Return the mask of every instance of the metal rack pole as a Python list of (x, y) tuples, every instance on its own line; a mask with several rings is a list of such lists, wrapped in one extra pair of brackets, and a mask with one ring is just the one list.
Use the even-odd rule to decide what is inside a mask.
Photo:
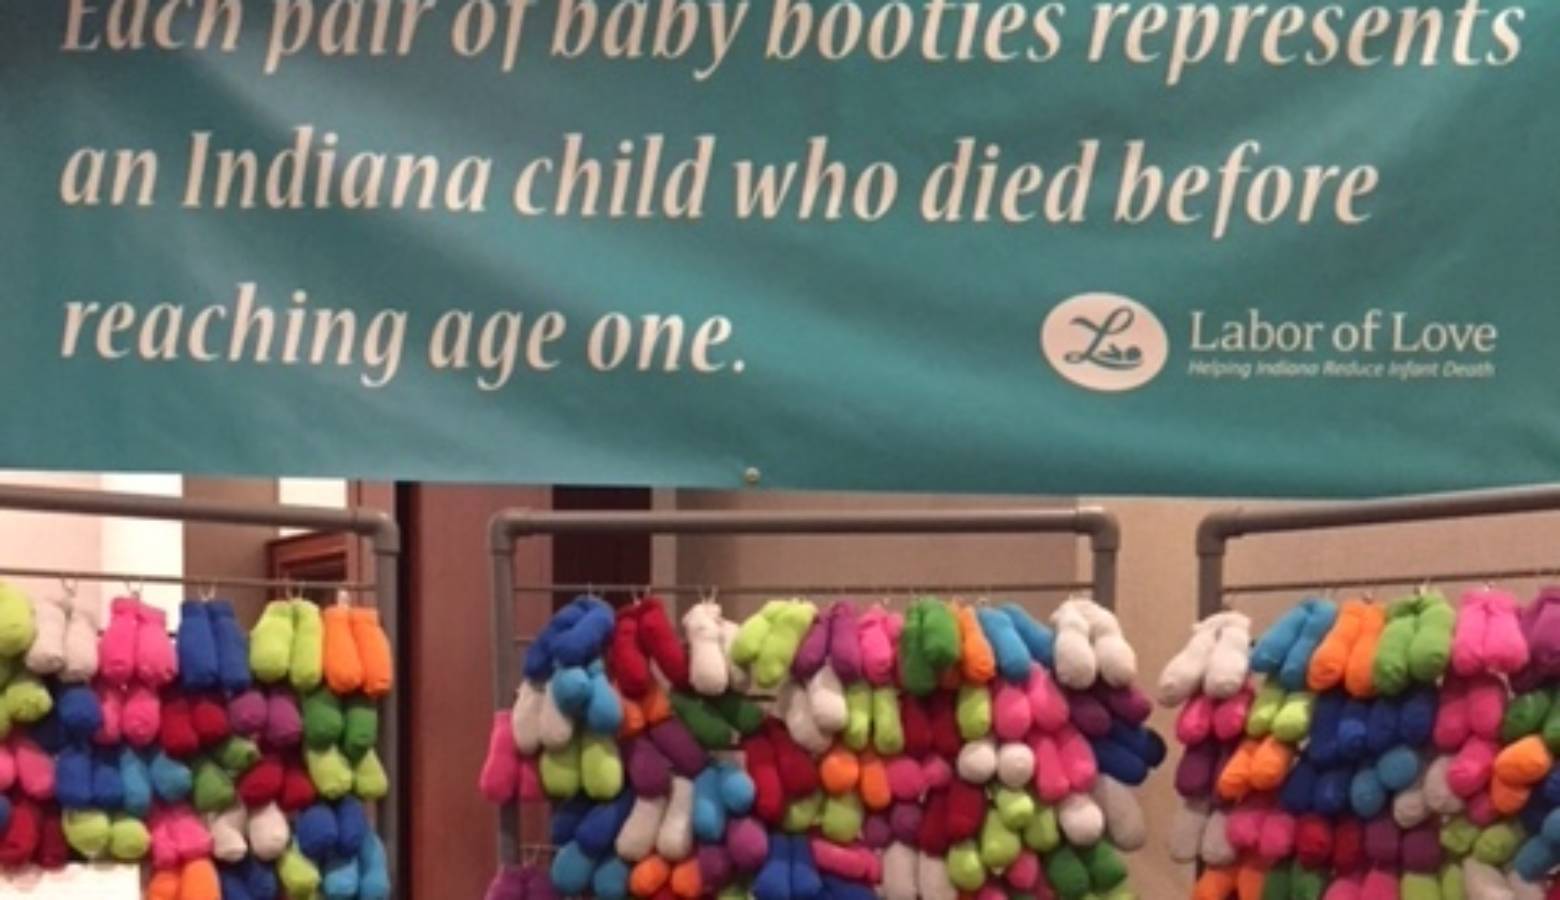
[(1197, 529), (1196, 550), (1198, 557), (1198, 618), (1203, 618), (1221, 610), (1225, 593), (1224, 569), (1229, 541), (1236, 538), (1261, 534), (1296, 532), (1382, 524), (1405, 523), (1560, 510), (1560, 484), (1535, 487), (1422, 495), (1345, 503), (1283, 505), (1254, 510), (1239, 508), (1215, 512), (1204, 518)]
[[(514, 642), (514, 552), (517, 539), (564, 534), (739, 535), (791, 535), (795, 536), (864, 535), (1071, 533), (1086, 536), (1091, 541), (1093, 600), (1108, 608), (1115, 608), (1120, 528), (1115, 516), (1102, 508), (1089, 506), (1069, 510), (1021, 508), (980, 510), (806, 511), (650, 511), (604, 511), (554, 512), (519, 509), (501, 510), (490, 519), (489, 540), (492, 568), (493, 688), (496, 705), (505, 705), (518, 686), (518, 650)], [(498, 834), (500, 862), (514, 864), (519, 848), (518, 810), (513, 802), (501, 808)]]
[[(383, 626), (393, 648), (398, 646), (399, 624), (398, 558), (400, 553), (400, 530), (394, 519), (382, 511), (360, 508), (331, 508), (223, 503), (196, 499), (10, 485), (0, 485), (0, 509), (32, 512), (299, 528), (311, 530), (351, 533), (370, 540), (375, 562), (376, 597)], [(380, 833), (388, 849), (387, 860), (393, 885), (399, 885), (398, 871), (402, 852), (401, 762), (398, 754), (400, 722), (395, 700), (386, 704), (381, 719), (379, 751), (390, 774), (390, 788), (382, 806)]]

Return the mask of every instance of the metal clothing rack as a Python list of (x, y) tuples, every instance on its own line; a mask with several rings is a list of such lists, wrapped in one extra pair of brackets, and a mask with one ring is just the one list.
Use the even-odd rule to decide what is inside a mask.
[[(375, 564), (373, 585), (354, 583), (319, 585), (360, 593), (374, 593), (382, 621), (393, 648), (397, 642), (400, 530), (394, 519), (381, 511), (364, 508), (334, 508), (226, 503), (186, 498), (8, 485), (0, 485), (0, 510), (255, 526), (272, 526), (355, 534), (370, 541)], [(395, 702), (389, 702), (381, 713), (379, 752), (390, 777), (390, 788), (378, 811), (378, 829), (387, 849), (387, 860), (393, 885), (398, 885), (403, 809), (399, 753), (399, 719)], [(303, 582), (283, 580), (228, 577), (149, 575), (5, 566), (0, 566), (0, 575), (137, 583), (181, 584), (204, 587), (301, 587)]]
[(1215, 512), (1204, 518), (1197, 529), (1196, 550), (1199, 558), (1198, 581), (1198, 619), (1220, 612), (1228, 595), (1278, 593), (1326, 587), (1359, 587), (1462, 580), (1487, 580), (1546, 577), (1558, 570), (1532, 567), (1477, 571), (1434, 571), (1392, 574), (1371, 578), (1327, 579), (1307, 582), (1275, 581), (1225, 584), (1225, 564), (1229, 542), (1237, 538), (1266, 534), (1334, 529), (1370, 525), (1421, 522), (1560, 510), (1560, 484), (1522, 488), (1421, 495), (1359, 502), (1285, 505), (1252, 510), (1241, 508)]
[[(521, 509), (501, 510), (490, 519), (489, 539), (492, 567), (493, 690), (496, 709), (508, 706), (518, 686), (519, 672), (514, 610), (515, 594), (535, 590), (516, 587), (514, 576), (515, 544), (520, 539), (567, 534), (832, 536), (845, 535), (1018, 534), (1067, 533), (1089, 537), (1092, 551), (1091, 579), (1084, 581), (1042, 585), (1049, 590), (1089, 590), (1095, 602), (1112, 609), (1115, 605), (1120, 528), (1115, 517), (1102, 508), (1090, 506), (1071, 509), (1016, 508), (981, 510), (803, 511), (618, 511), (552, 512)], [(516, 864), (521, 850), (518, 803), (507, 804), (499, 811), (498, 856), (504, 865)], [(882, 593), (884, 586), (837, 586), (833, 588), (868, 587), (860, 593)], [(746, 594), (753, 588), (720, 588), (721, 593)], [(997, 587), (992, 585), (968, 585), (961, 588), (973, 591)], [(700, 585), (671, 586), (700, 591)], [(551, 584), (543, 593), (553, 593), (559, 586)], [(778, 592), (798, 592), (795, 586)], [(613, 586), (595, 585), (599, 591)]]

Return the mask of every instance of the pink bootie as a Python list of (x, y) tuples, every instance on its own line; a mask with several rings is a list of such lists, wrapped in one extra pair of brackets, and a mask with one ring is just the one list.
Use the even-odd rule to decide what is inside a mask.
[(143, 603), (137, 611), (136, 660), (135, 669), (136, 675), (143, 684), (155, 688), (161, 688), (171, 683), (177, 674), (177, 662), (173, 644), (168, 633), (166, 613), (162, 610)]
[(1193, 746), (1204, 742), (1212, 736), (1215, 701), (1207, 694), (1196, 694), (1188, 700), (1177, 717), (1176, 724), (1176, 739), (1185, 746)]
[(1026, 686), (1026, 693), (1030, 701), (1032, 721), (1035, 727), (1047, 733), (1055, 733), (1070, 721), (1071, 712), (1065, 697), (1046, 670), (1036, 663), (1031, 668), (1030, 678)]
[(122, 716), (122, 729), (125, 740), (133, 746), (139, 748), (149, 747), (157, 740), (161, 730), (161, 701), (156, 691), (147, 685), (138, 683), (131, 687), (124, 701)]
[(99, 642), (99, 676), (110, 685), (123, 688), (127, 686), (135, 674), (137, 657), (137, 634), (139, 626), (137, 615), (140, 604), (134, 597), (118, 597), (111, 602), (110, 621)]

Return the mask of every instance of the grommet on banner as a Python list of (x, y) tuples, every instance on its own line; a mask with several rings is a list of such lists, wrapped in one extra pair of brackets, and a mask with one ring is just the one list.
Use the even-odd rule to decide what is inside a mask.
[(743, 479), (746, 484), (750, 486), (756, 485), (761, 481), (762, 475), (761, 471), (756, 467), (750, 466), (745, 469), (743, 475)]

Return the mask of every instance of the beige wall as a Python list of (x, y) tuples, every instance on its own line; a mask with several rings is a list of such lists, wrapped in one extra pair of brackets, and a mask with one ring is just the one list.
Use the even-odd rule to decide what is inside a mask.
[[(1560, 566), (1560, 513), (1405, 525), (1375, 526), (1309, 533), (1245, 538), (1231, 542), (1226, 581), (1295, 581), (1483, 569)], [(1139, 654), (1143, 683), (1151, 687), (1165, 662), (1184, 642), (1194, 618), (1196, 565), (1193, 536), (1200, 518), (1208, 512), (1235, 505), (1226, 501), (1094, 499), (1120, 516), (1123, 530), (1119, 611), (1127, 634)], [(1190, 888), (1190, 869), (1169, 864), (1164, 838), (1178, 803), (1172, 787), (1175, 756), (1149, 783), (1143, 794), (1153, 836), (1151, 846), (1131, 859), (1138, 884), (1174, 883), (1177, 895)], [(1232, 598), (1234, 606), (1253, 615), (1259, 630), (1298, 598), (1293, 594)], [(1531, 595), (1539, 585), (1531, 580), (1506, 584), (1524, 598)], [(1160, 711), (1154, 721), (1168, 735), (1172, 716)], [(1376, 593), (1387, 598), (1413, 585), (1381, 587)], [(1468, 585), (1452, 583), (1438, 586), (1451, 597)], [(1087, 548), (1078, 548), (1080, 562), (1087, 559)]]
[[(192, 575), (208, 575), (264, 579), (268, 576), (267, 543), (277, 537), (277, 528), (262, 526), (258, 527), (193, 522), (185, 524), (184, 535), (185, 573)], [(272, 504), (278, 501), (276, 481), (261, 479), (214, 479), (188, 478), (185, 482), (185, 497), (207, 500), (251, 504)], [(259, 611), (270, 597), (265, 589), (228, 586), (221, 589), (218, 595), (233, 601), (240, 623), (251, 623), (258, 619)], [(190, 585), (190, 592), (199, 592), (200, 585)]]
[[(919, 537), (684, 537), (676, 540), (671, 551), (659, 551), (657, 580), (702, 585), (847, 585), (898, 586), (1023, 584), (1071, 582), (1078, 573), (1073, 538), (1066, 535)], [(1071, 508), (1072, 500), (1008, 498), (963, 498), (811, 493), (772, 494), (681, 491), (672, 500), (682, 509), (749, 509), (832, 510), (1034, 505)], [(763, 603), (764, 596), (740, 596), (723, 603), (728, 615), (741, 620)], [(1043, 612), (1060, 599), (1054, 592), (1003, 595)]]

